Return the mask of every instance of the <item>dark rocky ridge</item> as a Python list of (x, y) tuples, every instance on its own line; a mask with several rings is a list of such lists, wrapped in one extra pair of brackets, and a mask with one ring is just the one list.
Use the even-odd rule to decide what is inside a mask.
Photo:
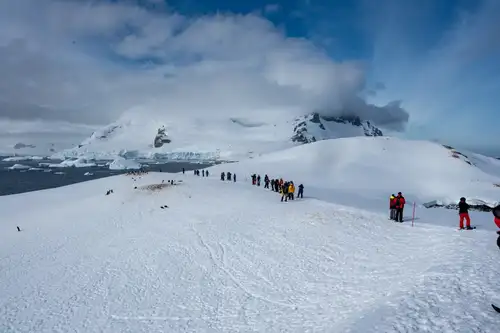
[(370, 121), (363, 121), (357, 116), (339, 116), (335, 117), (329, 116), (323, 116), (316, 112), (306, 116), (302, 120), (299, 118), (293, 130), (294, 133), (291, 139), (294, 142), (306, 144), (320, 140), (308, 132), (308, 127), (310, 123), (315, 124), (322, 130), (326, 131), (324, 123), (332, 122), (344, 124), (349, 124), (353, 126), (362, 128), (365, 136), (383, 136), (383, 132), (379, 129), (371, 124)]

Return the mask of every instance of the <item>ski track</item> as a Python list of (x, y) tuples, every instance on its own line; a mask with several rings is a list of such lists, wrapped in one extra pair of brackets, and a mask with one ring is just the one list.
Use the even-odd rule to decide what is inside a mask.
[[(415, 228), (389, 222), (386, 216), (312, 199), (281, 203), (278, 194), (248, 185), (184, 176), (186, 183), (154, 193), (129, 189), (137, 186), (159, 182), (163, 175), (155, 174), (133, 181), (121, 176), (113, 179), (121, 184), (112, 195), (90, 197), (75, 205), (51, 209), (58, 212), (47, 225), (36, 224), (36, 212), (25, 212), (11, 218), (15, 221), (27, 221), (23, 232), (9, 235), (18, 237), (19, 244), (9, 239), (9, 250), (0, 256), (0, 332), (239, 332), (243, 331), (278, 332), (490, 332), (498, 325), (498, 315), (490, 309), (491, 300), (498, 296), (498, 258), (493, 243), (477, 243), (485, 239), (486, 231), (463, 234), (442, 226), (427, 225)], [(170, 208), (159, 209), (166, 203)]]

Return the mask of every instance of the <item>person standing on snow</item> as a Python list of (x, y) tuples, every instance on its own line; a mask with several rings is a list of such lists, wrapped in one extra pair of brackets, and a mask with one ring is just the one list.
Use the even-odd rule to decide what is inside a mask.
[(224, 181), (225, 179), (225, 173), (223, 172), (221, 172), (221, 181)]
[(269, 189), (269, 185), (270, 181), (268, 175), (266, 174), (264, 178), (264, 182), (265, 184), (264, 188), (265, 188)]
[(252, 185), (256, 185), (256, 174), (254, 174), (251, 176), (252, 180)]
[[(492, 212), (494, 215), (494, 221), (497, 227), (500, 228), (500, 205), (499, 205), (493, 209)], [(500, 250), (500, 231), (497, 231), (497, 233), (499, 236), (497, 239), (497, 245)]]
[(293, 181), (291, 181), (288, 187), (288, 197), (292, 200), (294, 200), (294, 196), (295, 188)]
[(466, 222), (466, 228), (467, 230), (471, 230), (469, 213), (468, 211), (470, 207), (466, 202), (466, 198), (462, 197), (458, 205), (459, 210), (460, 226), (460, 230), (464, 230), (464, 219)]
[(259, 174), (257, 177), (257, 186), (260, 186), (261, 181), (261, 177)]
[(233, 174), (233, 181), (236, 182), (236, 174)]
[(227, 180), (230, 181), (231, 181), (231, 176), (232, 176), (230, 172), (227, 172)]
[(185, 168), (182, 168), (182, 173), (185, 174)]
[(288, 196), (288, 184), (286, 183), (284, 183), (281, 189), (282, 193), (281, 202), (285, 201), (286, 202), (287, 202)]
[(393, 193), (390, 197), (390, 220), (395, 220), (396, 218), (396, 198), (394, 194)]
[(205, 170), (202, 170), (202, 176), (205, 177)]
[(398, 192), (395, 203), (396, 212), (395, 221), (398, 222), (402, 223), (403, 221), (403, 214), (405, 202), (405, 198), (403, 197), (401, 192)]
[(297, 198), (303, 198), (303, 190), (304, 188), (303, 184), (300, 184), (298, 187), (298, 193)]
[(272, 178), (270, 182), (271, 188), (272, 189), (270, 190), (275, 191), (275, 180), (273, 179)]

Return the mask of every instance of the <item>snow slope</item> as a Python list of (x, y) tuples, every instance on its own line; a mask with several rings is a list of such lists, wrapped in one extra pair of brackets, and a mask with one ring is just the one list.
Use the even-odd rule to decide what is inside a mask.
[[(333, 175), (344, 175), (356, 192), (383, 193), (379, 186), (394, 185), (391, 180), (383, 183), (378, 177), (395, 170), (389, 165), (388, 170), (372, 169), (374, 160), (381, 152), (372, 151), (364, 160), (359, 157), (366, 140), (346, 140), (351, 151), (343, 150), (342, 164), (324, 153), (321, 144), (333, 149), (338, 142), (319, 142), (246, 162), (213, 167), (209, 178), (178, 174), (155, 173), (140, 177), (122, 175), (44, 191), (0, 197), (0, 281), (0, 332), (251, 332), (494, 332), (498, 327), (499, 315), (488, 306), (492, 301), (500, 303), (498, 251), (491, 213), (472, 212), (471, 217), (478, 230), (458, 232), (456, 212), (448, 210), (417, 210), (416, 227), (387, 221), (387, 193), (382, 194), (382, 207), (373, 198), (361, 196), (349, 206), (336, 204), (354, 193)], [(276, 193), (250, 185), (245, 176), (260, 170), (305, 182), (306, 199), (281, 204)], [(239, 174), (237, 183), (219, 181), (217, 173), (221, 167)], [(372, 140), (382, 149), (396, 149), (403, 141)], [(168, 179), (183, 180), (176, 186), (166, 186)], [(437, 147), (432, 161), (446, 163), (439, 156)], [(405, 172), (432, 168), (427, 163)], [(323, 152), (315, 161), (310, 160), (319, 150)], [(156, 191), (146, 189), (152, 184), (159, 184)], [(311, 187), (319, 184), (314, 199)], [(353, 180), (355, 164), (359, 179)], [(113, 189), (115, 193), (105, 196), (107, 189)], [(321, 168), (314, 164), (329, 162)], [(310, 185), (305, 180), (317, 181)]]
[(343, 204), (355, 205), (359, 202), (372, 201), (378, 206), (386, 207), (388, 198), (392, 193), (403, 192), (408, 200), (423, 204), (435, 200), (444, 204), (457, 203), (460, 197), (465, 196), (470, 204), (485, 204), (493, 208), (500, 200), (500, 188), (493, 184), (500, 184), (500, 162), (474, 153), (473, 160), (477, 165), (469, 164), (462, 159), (454, 158), (449, 150), (441, 145), (426, 141), (416, 141), (385, 137), (358, 137), (321, 141), (266, 155), (256, 160), (247, 160), (230, 167), (223, 164), (214, 168), (216, 174), (229, 168), (242, 175), (249, 176), (248, 172), (264, 175), (272, 170), (280, 170), (273, 176), (287, 178), (298, 184), (303, 183), (308, 189), (309, 194), (327, 197), (331, 194), (338, 203), (339, 197)]
[(97, 131), (76, 147), (53, 154), (52, 158), (60, 159), (82, 157), (90, 159), (112, 160), (119, 156), (130, 159), (135, 158), (185, 160), (238, 160), (288, 148), (303, 143), (326, 139), (370, 135), (382, 135), (381, 131), (368, 122), (355, 117), (347, 118), (322, 118), (317, 113), (287, 120), (279, 119), (273, 122), (262, 122), (250, 119), (235, 118), (221, 119), (191, 119), (179, 118), (169, 121), (148, 118), (127, 113), (116, 122)]

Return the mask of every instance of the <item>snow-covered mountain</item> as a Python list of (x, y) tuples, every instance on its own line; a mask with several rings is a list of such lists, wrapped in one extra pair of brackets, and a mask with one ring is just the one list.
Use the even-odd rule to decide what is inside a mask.
[(381, 136), (382, 132), (368, 121), (363, 121), (356, 117), (326, 117), (314, 113), (298, 118), (267, 123), (249, 119), (233, 118), (223, 120), (195, 119), (167, 121), (137, 117), (124, 117), (116, 122), (94, 132), (91, 136), (76, 147), (56, 153), (52, 157), (61, 159), (82, 157), (100, 159), (113, 159), (119, 156), (127, 158), (167, 159), (182, 160), (237, 160), (287, 148), (297, 145), (327, 139), (360, 136)]
[(345, 116), (333, 117), (323, 116), (318, 113), (313, 113), (297, 119), (294, 128), (294, 133), (291, 139), (295, 142), (302, 143), (307, 143), (336, 138), (363, 136), (384, 136), (381, 130), (371, 124), (370, 121), (362, 121), (358, 116)]
[[(209, 332), (214, 331), (249, 332), (384, 332), (498, 332), (499, 314), (491, 309), (490, 303), (500, 304), (497, 279), (500, 275), (499, 255), (492, 213), (470, 211), (474, 231), (458, 231), (458, 213), (453, 210), (424, 208), (422, 204), (432, 200), (455, 203), (463, 195), (471, 203), (496, 201), (500, 196), (500, 161), (422, 141), (411, 141), (382, 137), (358, 137), (321, 141), (286, 149), (236, 163), (221, 164), (210, 168), (210, 178), (187, 174), (152, 173), (140, 176), (117, 176), (49, 190), (1, 197), (0, 257), (0, 332), (20, 331), (25, 332)], [(304, 198), (281, 203), (279, 194), (250, 184), (248, 177), (252, 172), (305, 184)], [(404, 224), (388, 221), (389, 195), (402, 191), (407, 201)], [(237, 182), (219, 181), (219, 175), (223, 170), (238, 174)], [(168, 179), (175, 179), (177, 185), (168, 185)], [(412, 227), (413, 201), (416, 208)]]

